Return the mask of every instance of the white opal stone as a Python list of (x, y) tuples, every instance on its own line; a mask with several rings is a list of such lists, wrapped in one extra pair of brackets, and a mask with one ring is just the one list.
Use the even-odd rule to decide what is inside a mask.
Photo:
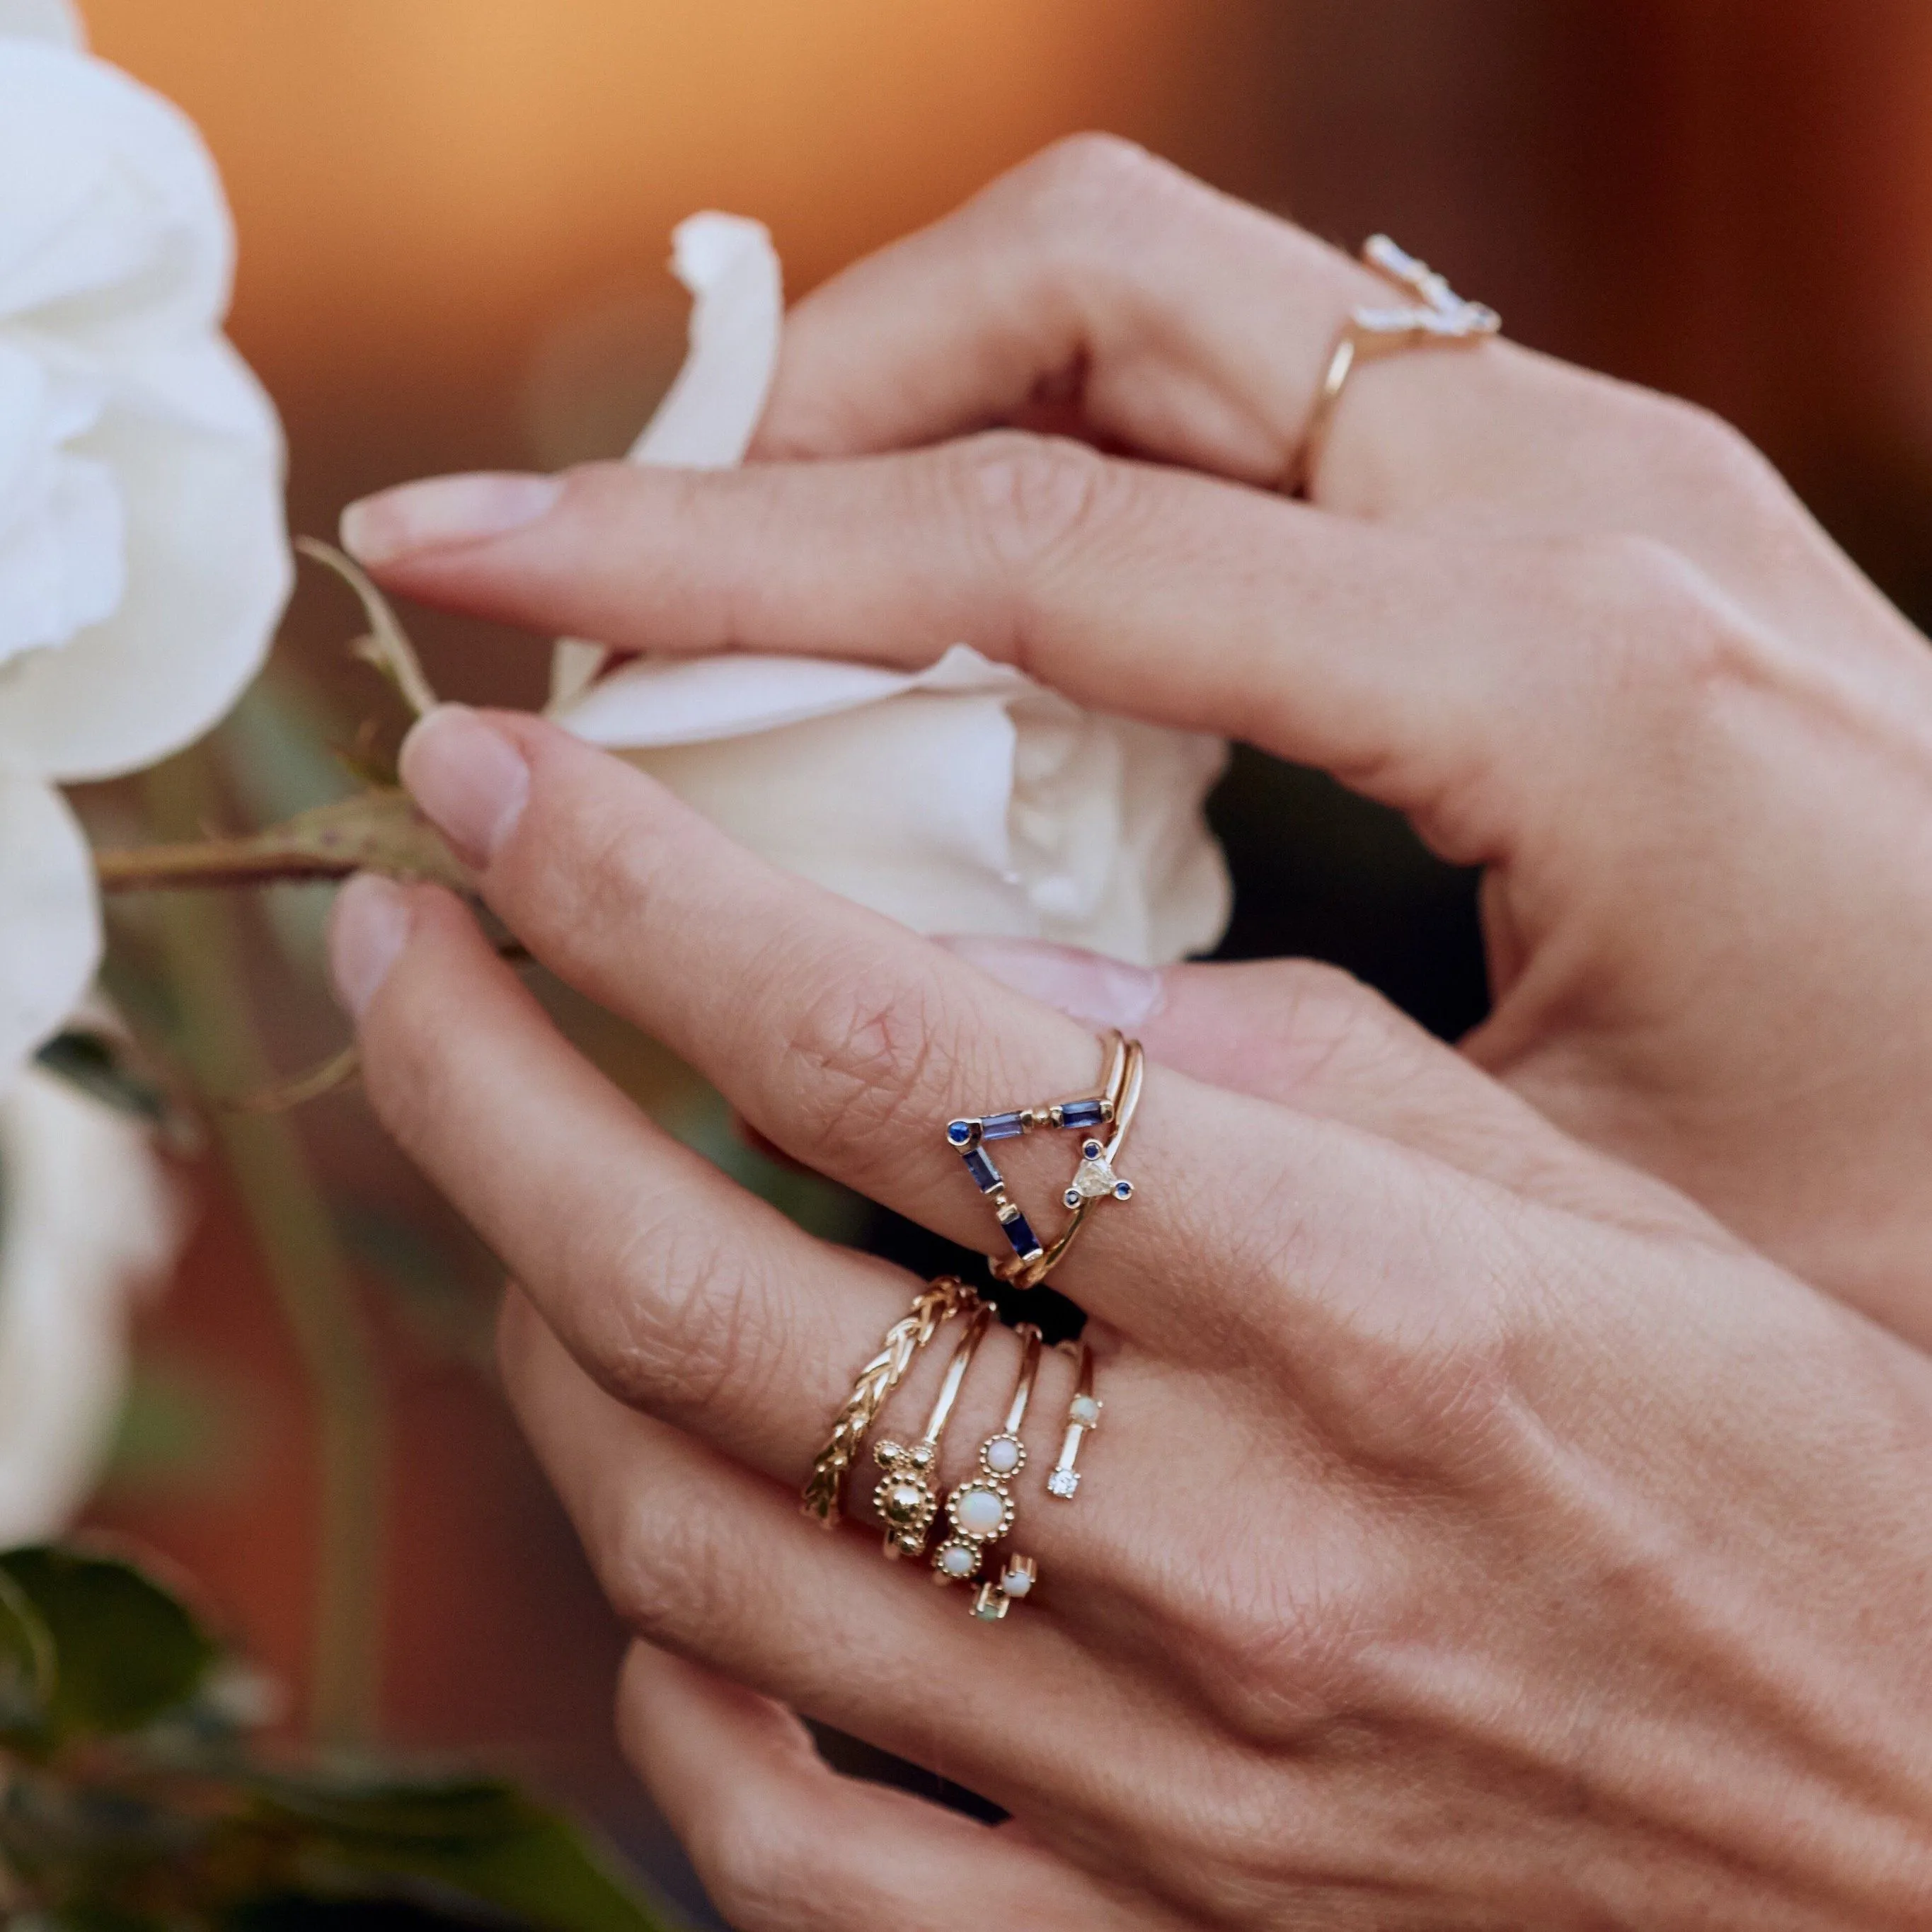
[(991, 1490), (970, 1488), (962, 1493), (955, 1508), (955, 1519), (962, 1530), (976, 1536), (991, 1535), (998, 1531), (1004, 1519), (1005, 1508), (1003, 1500)]
[(985, 1459), (988, 1467), (999, 1474), (1010, 1474), (1018, 1466), (1021, 1458), (1021, 1445), (1012, 1438), (994, 1438), (987, 1444)]
[(1100, 1417), (1100, 1405), (1094, 1397), (1077, 1395), (1070, 1404), (1069, 1418), (1070, 1421), (1089, 1428), (1096, 1426)]
[(1000, 1588), (1007, 1597), (1016, 1598), (1026, 1597), (1031, 1588), (1034, 1580), (1031, 1575), (1024, 1570), (1016, 1569), (1007, 1571), (1002, 1579)]
[(958, 1545), (949, 1545), (940, 1552), (940, 1565), (949, 1575), (962, 1578), (970, 1574), (975, 1565), (975, 1553), (968, 1548)]

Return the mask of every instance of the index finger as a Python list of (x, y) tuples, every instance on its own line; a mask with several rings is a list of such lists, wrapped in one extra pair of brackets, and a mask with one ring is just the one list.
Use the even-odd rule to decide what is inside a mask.
[[(759, 458), (872, 454), (1016, 421), (1040, 398), (1076, 404), (1088, 430), (1130, 451), (1269, 487), (1292, 474), (1330, 355), (1352, 309), (1403, 305), (1389, 282), (1288, 222), (1219, 192), (1123, 140), (1088, 134), (1059, 142), (999, 178), (952, 214), (850, 268), (797, 303), (788, 316), (778, 375), (752, 454)], [(1424, 515), (1462, 503), (1502, 508), (1508, 524), (1544, 531), (1632, 530), (1730, 554), (1738, 490), (1712, 490), (1714, 469), (1730, 484), (1775, 482), (1738, 436), (1685, 405), (1502, 342), (1418, 348), (1358, 368), (1348, 380), (1309, 489), (1322, 507), (1376, 518)]]

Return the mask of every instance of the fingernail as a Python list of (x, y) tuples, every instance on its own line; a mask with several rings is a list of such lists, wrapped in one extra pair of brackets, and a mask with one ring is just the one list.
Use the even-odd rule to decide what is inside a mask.
[(411, 730), (401, 748), (399, 770), (404, 785), (422, 811), (436, 824), (466, 862), (484, 867), (518, 822), (528, 796), (530, 770), (518, 747), (466, 706), (448, 703), (429, 712)]
[(378, 567), (419, 551), (470, 543), (504, 535), (536, 521), (554, 507), (566, 486), (562, 477), (535, 474), (488, 472), (442, 476), (402, 485), (353, 502), (342, 512), (339, 530), (343, 548), (366, 566)]
[(1142, 1024), (1160, 1011), (1166, 999), (1164, 980), (1160, 973), (1084, 950), (1040, 942), (967, 935), (941, 937), (938, 942), (1016, 992), (1029, 995), (1090, 1024), (1124, 1028)]
[(410, 898), (401, 887), (380, 875), (364, 873), (352, 877), (337, 894), (328, 924), (328, 955), (331, 976), (338, 1000), (352, 1017), (358, 1020), (382, 983), (406, 943), (412, 920)]

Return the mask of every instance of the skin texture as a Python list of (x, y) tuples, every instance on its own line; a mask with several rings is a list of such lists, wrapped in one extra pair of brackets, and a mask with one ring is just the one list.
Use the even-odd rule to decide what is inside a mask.
[[(1040, 1558), (1038, 1594), (994, 1630), (880, 1554), (863, 1522), (813, 1532), (793, 1496), (852, 1374), (917, 1284), (806, 1236), (656, 1130), (566, 1046), (453, 900), (360, 880), (340, 902), (335, 959), (382, 1117), (512, 1269), (502, 1354), (511, 1394), (639, 1648), (620, 1702), (629, 1748), (729, 1917), (743, 1927), (1036, 1925), (1889, 1927), (1932, 1915), (1932, 1682), (1920, 1596), (1932, 1549), (1932, 1364), (1892, 1332), (1932, 1334), (1916, 1226), (1932, 1108), (1917, 965), (1932, 938), (1932, 680), (1923, 649), (1732, 434), (1694, 412), (1500, 345), (1404, 355), (1361, 370), (1340, 409), (1309, 506), (1276, 496), (1330, 340), (1372, 280), (1306, 238), (1111, 142), (1067, 143), (800, 305), (754, 467), (734, 476), (577, 472), (518, 528), (467, 478), (470, 539), (435, 485), (358, 507), (346, 533), (393, 588), (538, 628), (664, 650), (756, 646), (924, 662), (962, 636), (1086, 700), (1252, 739), (1402, 807), (1438, 850), (1484, 865), (1496, 1010), (1459, 1054), (1340, 975), (1303, 964), (1177, 970), (1137, 1022), (1152, 1063), (1133, 1145), (1134, 1202), (1102, 1208), (1055, 1280), (1091, 1311), (1106, 1413), (1071, 1505), (1039, 1488), (1072, 1371), (1043, 1369), (1016, 1542)], [(638, 773), (534, 721), (443, 709), (405, 748), (405, 781), (479, 866), (490, 906), (546, 964), (683, 1054), (775, 1145), (958, 1240), (988, 1244), (988, 1214), (935, 1131), (952, 1114), (1092, 1085), (1091, 1028), (1010, 988), (1053, 976), (937, 946), (760, 865)], [(1013, 1814), (993, 1830), (833, 1777), (781, 1704), (946, 1772)], [(995, 1333), (968, 1383), (943, 1475), (956, 1481), (1004, 1406), (1018, 1345)], [(1030, 1142), (1006, 1164), (1022, 1201), (1051, 1201), (1065, 1176)], [(916, 1429), (944, 1347), (922, 1357), (886, 1426)], [(1088, 441), (1004, 427), (1048, 415)]]

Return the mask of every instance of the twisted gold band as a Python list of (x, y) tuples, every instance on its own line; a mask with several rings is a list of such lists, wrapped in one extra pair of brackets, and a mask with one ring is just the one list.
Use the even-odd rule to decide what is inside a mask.
[(879, 1351), (860, 1371), (850, 1394), (837, 1415), (802, 1493), (802, 1511), (830, 1529), (840, 1520), (844, 1480), (872, 1424), (914, 1360), (944, 1322), (956, 1313), (970, 1312), (980, 1306), (975, 1291), (955, 1276), (938, 1277), (915, 1299), (910, 1312), (888, 1330)]

